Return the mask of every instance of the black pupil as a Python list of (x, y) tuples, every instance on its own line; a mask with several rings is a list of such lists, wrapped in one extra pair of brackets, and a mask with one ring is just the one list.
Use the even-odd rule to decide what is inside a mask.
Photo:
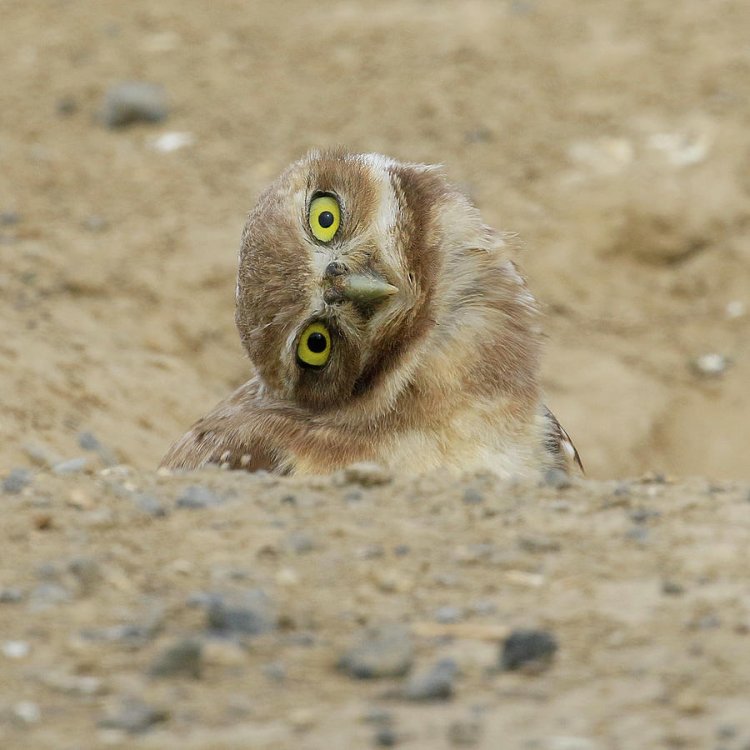
[(318, 332), (314, 332), (309, 335), (307, 342), (308, 348), (314, 353), (320, 353), (324, 352), (327, 346), (327, 341), (324, 335)]
[(331, 211), (323, 211), (319, 216), (318, 221), (321, 227), (328, 228), (332, 226), (334, 222), (334, 217)]

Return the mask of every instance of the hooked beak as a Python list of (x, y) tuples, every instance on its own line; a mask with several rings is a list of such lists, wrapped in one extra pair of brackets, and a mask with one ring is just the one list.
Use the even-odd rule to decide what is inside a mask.
[(368, 303), (375, 302), (398, 292), (398, 289), (381, 278), (360, 274), (353, 274), (348, 276), (344, 277), (341, 293), (344, 298), (355, 302)]
[(390, 284), (379, 275), (348, 273), (342, 263), (334, 262), (326, 269), (326, 276), (332, 285), (326, 290), (324, 297), (326, 302), (330, 303), (339, 301), (348, 300), (362, 304), (371, 304), (377, 302), (398, 292), (398, 288)]

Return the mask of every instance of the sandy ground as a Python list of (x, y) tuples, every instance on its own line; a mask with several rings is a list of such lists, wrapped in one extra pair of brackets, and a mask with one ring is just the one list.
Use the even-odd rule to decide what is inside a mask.
[[(0, 744), (4, 747), (93, 747), (97, 742), (136, 747), (368, 747), (388, 728), (362, 717), (377, 702), (393, 714), (393, 742), (420, 750), (473, 739), (479, 746), (577, 750), (656, 747), (737, 749), (750, 742), (748, 673), (747, 504), (750, 342), (750, 5), (740, 0), (617, 3), (612, 0), (331, 3), (151, 2), (4, 1), (0, 55), (0, 478), (24, 466), (34, 472), (0, 496), (8, 510), (0, 577), (11, 601), (0, 603), (0, 628), (4, 649), (0, 704)], [(477, 507), (462, 498), (473, 477), (452, 488), (438, 478), (399, 479), (353, 502), (347, 481), (283, 482), (210, 473), (196, 478), (158, 477), (152, 472), (169, 443), (249, 372), (232, 321), (236, 251), (244, 215), (261, 189), (289, 162), (310, 148), (336, 144), (446, 165), (447, 172), (472, 195), (490, 224), (519, 234), (531, 287), (545, 306), (547, 401), (575, 439), (594, 482), (568, 489), (506, 488), (486, 478)], [(554, 663), (534, 676), (492, 672), (504, 633), (444, 639), (415, 634), (416, 668), (446, 653), (458, 663), (454, 699), (433, 707), (381, 697), (394, 686), (355, 681), (333, 669), (334, 655), (366, 623), (395, 620), (412, 629), (449, 605), (462, 625), (550, 628), (561, 644)], [(185, 601), (196, 590), (264, 589), (281, 615), (269, 634), (221, 644), (206, 631), (204, 610)], [(97, 117), (107, 88), (124, 79), (163, 84), (171, 111), (162, 123), (107, 129)], [(154, 680), (146, 673), (159, 650), (186, 636), (203, 643), (203, 677)], [(139, 736), (99, 723), (130, 695), (170, 714)], [(210, 488), (228, 502), (203, 510), (173, 509), (188, 483)], [(87, 639), (80, 632), (152, 619), (141, 640)], [(634, 483), (617, 495), (612, 480), (648, 473), (706, 478), (666, 485)], [(317, 541), (303, 558), (289, 552), (278, 539), (303, 529)], [(98, 679), (94, 690), (38, 676), (55, 672)], [(158, 137), (186, 133), (185, 146), (163, 153)], [(99, 473), (115, 462), (133, 467), (129, 475)], [(694, 366), (706, 354), (719, 370), (709, 375)], [(76, 563), (93, 560), (90, 586)], [(280, 507), (282, 492), (302, 498)], [(518, 540), (540, 535), (541, 548)], [(262, 668), (279, 662), (275, 678)]]

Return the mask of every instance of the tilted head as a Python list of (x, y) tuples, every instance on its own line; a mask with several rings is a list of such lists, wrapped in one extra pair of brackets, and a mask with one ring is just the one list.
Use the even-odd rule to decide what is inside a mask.
[[(478, 213), (460, 193), (449, 186), (439, 170), (423, 165), (405, 164), (374, 154), (357, 155), (337, 151), (312, 153), (289, 167), (261, 196), (248, 218), (242, 238), (237, 288), (236, 322), (243, 342), (270, 396), (315, 409), (339, 408), (365, 396), (388, 381), (392, 393), (407, 382), (417, 364), (419, 345), (441, 324), (446, 311), (463, 306), (461, 315), (481, 324), (477, 298), (485, 295), (480, 287), (496, 272), (515, 294), (526, 293), (530, 312), (534, 304), (510, 262), (489, 256), (503, 244), (497, 235), (483, 225)], [(451, 314), (445, 333), (455, 330), (456, 315)]]

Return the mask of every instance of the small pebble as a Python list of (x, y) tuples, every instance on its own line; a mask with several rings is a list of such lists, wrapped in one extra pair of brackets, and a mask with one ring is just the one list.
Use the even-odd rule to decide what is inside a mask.
[[(109, 222), (104, 217), (94, 214), (86, 217), (82, 223), (83, 228), (90, 232), (95, 233), (102, 232), (109, 227)], [(95, 448), (87, 448), (82, 445), (86, 450), (98, 450)]]
[(61, 461), (60, 457), (45, 446), (35, 443), (25, 443), (22, 447), (24, 451), (31, 461), (36, 465), (45, 468), (51, 468)]
[(473, 487), (469, 487), (464, 490), (463, 497), (463, 502), (466, 504), (480, 504), (485, 501), (484, 495), (480, 491)]
[(101, 112), (101, 120), (108, 128), (118, 128), (138, 122), (156, 123), (163, 120), (167, 117), (168, 111), (166, 95), (162, 86), (140, 81), (125, 82), (111, 86), (106, 93)]
[(541, 630), (529, 630), (519, 629), (513, 631), (502, 646), (500, 658), (500, 667), (505, 670), (514, 671), (531, 664), (542, 666), (547, 665), (558, 649), (557, 639), (551, 633)]
[(2, 646), (2, 652), (4, 656), (10, 659), (22, 659), (28, 656), (30, 652), (30, 647), (27, 642), (18, 640), (13, 640), (9, 641), (5, 641)]
[(596, 750), (596, 746), (594, 742), (585, 737), (567, 736), (557, 736), (549, 738), (544, 750)]
[(58, 115), (65, 117), (75, 114), (78, 109), (78, 103), (72, 96), (64, 96), (57, 101), (55, 108)]
[(271, 631), (276, 627), (277, 618), (270, 599), (262, 590), (256, 589), (247, 592), (240, 597), (236, 597), (231, 601), (227, 602), (223, 596), (214, 596), (210, 599), (207, 609), (207, 623), (209, 630), (218, 635), (257, 635)]
[(678, 583), (673, 581), (667, 580), (662, 583), (662, 587), (661, 589), (663, 594), (673, 596), (678, 596), (682, 595), (685, 591), (685, 587)]
[(455, 623), (461, 621), (465, 616), (464, 611), (458, 607), (446, 605), (439, 608), (435, 611), (434, 618), (438, 623)]
[(219, 495), (208, 488), (200, 485), (193, 485), (186, 488), (177, 500), (177, 507), (191, 509), (199, 509), (216, 506), (222, 503), (222, 499)]
[(263, 673), (270, 681), (279, 683), (282, 682), (286, 679), (287, 672), (284, 663), (279, 661), (275, 661), (264, 665), (262, 668)]
[(7, 494), (18, 494), (27, 486), (32, 482), (32, 472), (27, 469), (21, 468), (15, 468), (4, 478), (2, 486), (3, 492)]
[(156, 659), (149, 670), (149, 674), (154, 677), (166, 677), (185, 676), (197, 679), (201, 678), (203, 663), (203, 651), (201, 642), (195, 639), (187, 639), (181, 640), (165, 649)]
[(568, 474), (563, 470), (556, 468), (552, 468), (546, 472), (543, 479), (543, 483), (547, 486), (556, 489), (565, 489), (571, 486), (571, 480)]
[(635, 526), (626, 533), (626, 538), (641, 544), (645, 544), (648, 542), (650, 533), (648, 528), (643, 526)]
[(380, 727), (376, 732), (374, 738), (374, 743), (376, 747), (395, 747), (398, 743), (398, 736), (393, 728), (385, 726), (386, 727)]
[(702, 377), (711, 378), (722, 376), (729, 366), (729, 361), (724, 355), (716, 353), (707, 353), (691, 360), (690, 365), (694, 373)]
[(355, 644), (341, 656), (338, 667), (353, 678), (366, 679), (403, 676), (411, 667), (414, 655), (413, 645), (407, 628), (399, 624), (388, 624), (368, 629), (360, 633)]
[(6, 604), (17, 603), (23, 600), (23, 593), (21, 589), (15, 588), (2, 588), (0, 591), (0, 603)]
[(61, 475), (68, 475), (82, 472), (87, 468), (89, 461), (87, 457), (77, 457), (57, 463), (52, 467), (52, 471), (56, 474)]
[(533, 554), (541, 554), (559, 551), (561, 547), (558, 541), (542, 535), (524, 535), (519, 538), (518, 543), (521, 549)]
[(159, 136), (150, 143), (152, 149), (161, 153), (171, 153), (194, 144), (195, 138), (192, 133), (186, 132), (167, 132)]
[(92, 558), (80, 557), (72, 560), (69, 564), (69, 569), (77, 581), (83, 595), (90, 595), (103, 580), (102, 572), (99, 563)]
[(473, 747), (479, 744), (482, 733), (482, 728), (480, 722), (474, 719), (456, 720), (450, 724), (447, 733), (448, 740), (451, 746), (456, 747)]
[(447, 700), (453, 696), (455, 678), (458, 673), (458, 667), (453, 659), (442, 659), (427, 669), (412, 676), (405, 687), (403, 693), (404, 698), (414, 701)]
[(53, 671), (40, 675), (40, 682), (49, 688), (58, 692), (71, 695), (86, 696), (100, 695), (106, 692), (105, 687), (101, 680), (95, 677), (86, 675), (79, 675)]
[(285, 546), (291, 551), (299, 555), (305, 554), (315, 549), (315, 542), (312, 536), (303, 531), (301, 532), (295, 532), (288, 535), (285, 541)]
[(78, 434), (78, 443), (81, 448), (85, 450), (96, 451), (102, 446), (94, 434), (88, 431), (84, 431)]
[(131, 698), (123, 700), (119, 707), (111, 714), (98, 721), (98, 726), (102, 728), (119, 729), (131, 734), (140, 734), (149, 730), (153, 725), (165, 721), (169, 715), (165, 709), (150, 705), (138, 699)]
[(21, 218), (19, 213), (15, 211), (2, 211), (0, 214), (0, 225), (5, 226), (11, 226), (15, 225), (19, 223)]
[(22, 701), (13, 705), (13, 716), (24, 724), (37, 724), (41, 719), (41, 713), (39, 705), (31, 701)]
[(73, 596), (61, 585), (51, 582), (41, 584), (34, 588), (30, 595), (30, 605), (32, 609), (38, 611), (54, 605), (70, 602)]
[(132, 498), (138, 510), (145, 514), (155, 518), (165, 517), (168, 513), (167, 508), (155, 497), (151, 495), (143, 493), (139, 493)]

